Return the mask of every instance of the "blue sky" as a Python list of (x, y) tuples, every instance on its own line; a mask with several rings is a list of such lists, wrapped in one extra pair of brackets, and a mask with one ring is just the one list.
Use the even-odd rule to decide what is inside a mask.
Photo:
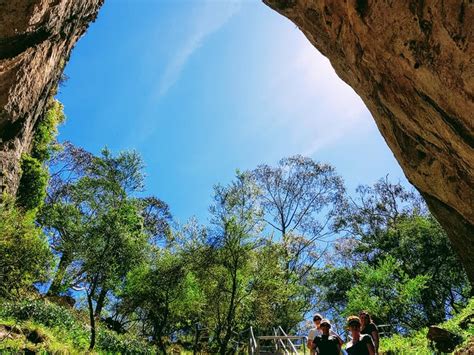
[(335, 166), (351, 191), (359, 184), (372, 184), (379, 178), (388, 174), (392, 180), (408, 184), (401, 170), (377, 129), (370, 114), (354, 91), (339, 79), (328, 62), (308, 41), (294, 24), (256, 0), (233, 1), (229, 0), (111, 0), (105, 2), (97, 20), (77, 45), (66, 68), (69, 79), (60, 92), (59, 99), (64, 103), (67, 121), (60, 131), (60, 140), (68, 140), (97, 154), (105, 145), (115, 152), (133, 148), (142, 154), (146, 167), (148, 194), (154, 194), (166, 201), (177, 219), (183, 221), (194, 215), (205, 222), (214, 184), (230, 182), (236, 169), (251, 169), (262, 163), (275, 164), (280, 158), (296, 154), (302, 154)]

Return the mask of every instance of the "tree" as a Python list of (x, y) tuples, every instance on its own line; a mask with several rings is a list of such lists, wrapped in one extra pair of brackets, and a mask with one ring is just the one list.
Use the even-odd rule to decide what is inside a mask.
[(236, 179), (228, 186), (224, 187), (219, 185), (215, 187), (214, 203), (211, 207), (212, 220), (213, 228), (210, 233), (210, 255), (212, 262), (206, 273), (209, 286), (205, 289), (208, 307), (208, 315), (211, 319), (219, 354), (226, 354), (229, 350), (229, 344), (238, 329), (238, 323), (239, 311), (250, 294), (251, 290), (249, 282), (250, 278), (251, 265), (250, 261), (253, 250), (259, 245), (259, 234), (262, 230), (261, 212), (257, 197), (257, 187), (247, 173), (237, 172)]
[(18, 297), (22, 291), (27, 291), (35, 282), (46, 282), (53, 263), (53, 256), (49, 248), (46, 237), (42, 231), (34, 224), (34, 212), (30, 211), (25, 213), (17, 208), (11, 198), (4, 196), (4, 199), (0, 206), (0, 297), (10, 298), (15, 296)]
[[(160, 216), (169, 216), (167, 210), (161, 215), (157, 210), (168, 207), (157, 199), (145, 199), (134, 196), (143, 189), (143, 163), (137, 152), (123, 152), (114, 157), (109, 150), (104, 149), (100, 157), (92, 157), (77, 149), (69, 149), (70, 156), (64, 156), (63, 164), (56, 169), (56, 179), (57, 185), (50, 189), (50, 197), (42, 219), (43, 225), (52, 232), (55, 250), (62, 255), (57, 274), (52, 284), (52, 292), (56, 293), (70, 287), (86, 290), (91, 326), (91, 350), (95, 344), (95, 324), (105, 305), (109, 293), (116, 291), (129, 271), (143, 261), (146, 255), (148, 239), (153, 237), (166, 223), (159, 223)], [(66, 270), (68, 274), (66, 284), (63, 283)], [(146, 231), (144, 219), (150, 228)]]
[(347, 306), (344, 313), (346, 316), (357, 314), (362, 310), (368, 310), (371, 314), (376, 315), (377, 319), (384, 324), (393, 324), (399, 329), (416, 329), (418, 325), (419, 312), (418, 305), (421, 298), (422, 291), (426, 286), (427, 276), (421, 275), (411, 278), (400, 269), (400, 263), (390, 256), (379, 261), (378, 265), (372, 267), (364, 263), (360, 264), (356, 270), (355, 275), (355, 279), (350, 289), (346, 294), (348, 299)]
[(173, 254), (167, 250), (157, 250), (150, 261), (131, 271), (128, 275), (123, 293), (120, 295), (122, 299), (120, 307), (121, 312), (128, 314), (135, 314), (141, 325), (141, 330), (143, 335), (151, 338), (159, 347), (164, 355), (167, 351), (165, 337), (187, 326), (192, 313), (198, 312), (202, 297), (195, 278), (186, 268), (186, 261), (179, 254)]
[(59, 258), (59, 263), (47, 295), (56, 295), (67, 290), (73, 280), (63, 280), (68, 276), (67, 269), (76, 259), (83, 243), (82, 239), (85, 235), (86, 217), (80, 212), (80, 201), (73, 200), (73, 190), (75, 185), (80, 179), (85, 177), (93, 162), (93, 155), (81, 148), (75, 146), (68, 142), (64, 142), (51, 158), (49, 165), (51, 176), (47, 191), (47, 196), (44, 205), (39, 212), (37, 218), (39, 223), (49, 236), (50, 245), (54, 252)]
[[(257, 334), (272, 334), (275, 327), (282, 324), (282, 320), (286, 320), (290, 324), (296, 324), (300, 322), (302, 318), (301, 310), (307, 307), (305, 294), (306, 288), (297, 283), (287, 283), (286, 272), (281, 261), (284, 254), (282, 244), (269, 240), (264, 240), (262, 244), (255, 251), (251, 260), (251, 276), (250, 282), (251, 292), (243, 316), (245, 328), (252, 326)], [(283, 309), (288, 311), (284, 314), (280, 314)], [(290, 303), (287, 308), (280, 306)]]
[(338, 230), (347, 235), (335, 246), (339, 257), (338, 263), (355, 267), (361, 262), (373, 267), (389, 256), (399, 261), (399, 267), (408, 277), (413, 279), (420, 275), (426, 275), (425, 285), (418, 300), (419, 314), (410, 324), (414, 329), (444, 321), (449, 313), (458, 310), (469, 298), (469, 285), (464, 271), (451, 247), (445, 232), (430, 214), (420, 196), (413, 191), (408, 191), (399, 184), (390, 183), (386, 177), (380, 180), (372, 187), (362, 186), (357, 189), (357, 196), (347, 202), (339, 217)]
[(63, 280), (67, 275), (67, 270), (79, 257), (79, 252), (86, 241), (84, 239), (87, 234), (86, 228), (91, 225), (91, 220), (95, 217), (87, 207), (88, 203), (92, 203), (95, 193), (102, 197), (101, 201), (96, 202), (95, 211), (105, 210), (110, 207), (111, 200), (115, 199), (114, 206), (118, 206), (118, 201), (127, 199), (132, 201), (143, 220), (143, 228), (150, 241), (156, 242), (167, 237), (170, 229), (171, 216), (167, 204), (154, 196), (144, 197), (135, 197), (136, 193), (141, 191), (143, 184), (142, 167), (141, 158), (134, 152), (123, 153), (117, 157), (111, 157), (108, 151), (103, 151), (109, 156), (96, 157), (82, 149), (65, 142), (50, 162), (52, 176), (45, 205), (39, 215), (39, 222), (50, 235), (51, 245), (56, 254), (60, 257), (58, 268), (48, 293), (52, 296), (69, 289), (71, 280)]
[[(308, 274), (321, 258), (330, 243), (333, 234), (331, 226), (344, 193), (343, 181), (336, 173), (334, 168), (330, 165), (317, 163), (311, 159), (300, 156), (294, 156), (280, 160), (276, 168), (265, 165), (261, 165), (251, 173), (260, 190), (260, 198), (264, 213), (264, 218), (268, 225), (278, 233), (284, 252), (282, 259), (286, 276), (287, 287), (299, 290), (292, 296), (288, 297), (277, 312), (281, 314), (280, 324), (287, 329), (293, 328), (299, 322), (289, 316), (296, 307), (302, 314), (309, 309), (310, 288), (304, 290)], [(302, 301), (301, 296), (307, 298)]]

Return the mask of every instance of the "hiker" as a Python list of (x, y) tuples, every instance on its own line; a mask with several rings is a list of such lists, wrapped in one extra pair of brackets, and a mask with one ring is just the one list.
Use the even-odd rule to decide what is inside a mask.
[(313, 346), (318, 355), (339, 355), (341, 348), (341, 344), (338, 338), (330, 334), (331, 325), (328, 319), (322, 319), (320, 322), (320, 329), (323, 334), (315, 336), (313, 342)]
[[(310, 350), (310, 355), (312, 355), (316, 354), (315, 347), (313, 343), (314, 338), (317, 336), (321, 336), (323, 333), (322, 334), (322, 329), (320, 327), (321, 321), (323, 318), (321, 314), (318, 313), (313, 316), (313, 320), (314, 328), (311, 329), (308, 335), (307, 345)], [(333, 331), (331, 329), (328, 333), (332, 336), (336, 338), (341, 346), (344, 343), (341, 337)]]
[(314, 348), (313, 341), (315, 337), (322, 334), (322, 332), (320, 328), (320, 323), (322, 319), (322, 315), (318, 313), (313, 316), (313, 320), (314, 328), (311, 329), (308, 335), (307, 345), (310, 350), (310, 355), (314, 355), (316, 353)]
[(366, 334), (361, 334), (361, 322), (358, 316), (351, 316), (346, 319), (349, 331), (350, 329), (352, 339), (347, 343), (346, 350), (349, 355), (375, 355), (375, 347), (372, 339), (370, 335)]
[(359, 317), (361, 322), (361, 334), (367, 334), (371, 336), (374, 343), (375, 348), (375, 352), (378, 353), (379, 345), (379, 332), (377, 327), (373, 321), (372, 320), (368, 312), (366, 311), (362, 311), (359, 313)]

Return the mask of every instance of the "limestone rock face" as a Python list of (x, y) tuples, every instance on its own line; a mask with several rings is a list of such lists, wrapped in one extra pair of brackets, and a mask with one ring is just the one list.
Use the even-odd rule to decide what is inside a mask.
[(411, 183), (415, 185), (426, 199), (433, 213), (445, 228), (467, 271), (470, 281), (474, 284), (474, 44), (474, 2), (466, 0), (383, 0), (262, 0), (268, 5), (295, 23), (318, 50), (329, 59), (337, 74), (360, 95), (372, 114), (382, 134)]
[(35, 126), (44, 109), (51, 91), (57, 84), (66, 62), (75, 43), (85, 32), (89, 23), (95, 19), (104, 0), (0, 0), (0, 190), (14, 194), (18, 186), (20, 174), (20, 157), (23, 152), (29, 151)]

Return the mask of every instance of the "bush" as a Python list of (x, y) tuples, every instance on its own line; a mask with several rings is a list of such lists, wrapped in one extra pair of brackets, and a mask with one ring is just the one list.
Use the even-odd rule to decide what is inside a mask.
[(2, 305), (2, 309), (0, 311), (0, 316), (6, 318), (10, 317), (20, 321), (24, 321), (31, 320), (49, 327), (53, 327), (58, 326), (67, 329), (71, 329), (77, 326), (77, 321), (73, 315), (67, 309), (44, 300), (25, 300), (20, 302), (7, 302)]
[(27, 211), (34, 210), (42, 206), (43, 203), (46, 196), (46, 191), (49, 175), (45, 167), (36, 159), (27, 154), (22, 154), (21, 169), (22, 173), (17, 194), (17, 204), (25, 210)]
[(18, 293), (31, 287), (32, 283), (46, 281), (53, 262), (53, 256), (50, 250), (46, 237), (40, 228), (35, 225), (33, 213), (23, 213), (16, 208), (11, 198), (4, 196), (4, 201), (0, 206), (0, 297), (9, 298)]
[(63, 106), (57, 99), (51, 99), (49, 108), (36, 127), (32, 147), (31, 156), (42, 163), (46, 161), (50, 158), (52, 152), (56, 149), (56, 145), (52, 144), (58, 132), (57, 130), (57, 126), (64, 121), (65, 117), (63, 110)]
[(50, 329), (64, 342), (73, 344), (75, 348), (83, 349), (87, 348), (89, 341), (89, 332), (75, 317), (70, 311), (62, 307), (44, 300), (26, 300), (19, 302), (6, 302), (1, 305), (0, 312), (0, 318), (9, 318), (21, 322), (32, 322), (35, 324), (40, 324)]
[(157, 354), (157, 349), (144, 340), (130, 334), (118, 334), (112, 331), (102, 328), (100, 328), (98, 332), (97, 339), (97, 346), (100, 350), (113, 353), (130, 354)]
[[(0, 318), (7, 319), (13, 319), (19, 322), (28, 323), (45, 326), (50, 333), (57, 339), (64, 343), (69, 343), (73, 345), (75, 349), (87, 349), (89, 344), (90, 337), (90, 333), (86, 326), (74, 315), (72, 311), (44, 300), (25, 300), (20, 302), (5, 302), (0, 305)], [(145, 339), (137, 337), (132, 334), (119, 334), (99, 326), (97, 337), (97, 346), (96, 350), (99, 352), (106, 352), (128, 354), (152, 354), (157, 353), (156, 349), (148, 343)]]
[[(383, 354), (433, 354), (435, 350), (434, 349), (427, 338), (428, 328), (424, 328), (416, 332), (412, 332), (407, 336), (395, 335), (389, 338), (382, 338), (380, 345), (380, 353)], [(458, 349), (462, 349), (465, 345), (469, 347), (469, 343), (474, 341), (474, 323), (467, 321), (474, 317), (474, 298), (472, 298), (466, 307), (452, 318), (445, 322), (438, 325), (442, 328), (452, 332), (462, 337), (464, 341), (459, 347)], [(459, 353), (466, 353), (462, 350), (459, 350)]]
[(22, 173), (17, 194), (17, 204), (26, 210), (32, 210), (41, 207), (46, 196), (46, 192), (49, 176), (48, 171), (44, 164), (51, 157), (51, 153), (57, 150), (57, 146), (54, 142), (57, 134), (57, 126), (64, 121), (63, 105), (55, 99), (51, 98), (49, 107), (35, 129), (32, 145), (31, 154), (22, 154), (21, 169)]

